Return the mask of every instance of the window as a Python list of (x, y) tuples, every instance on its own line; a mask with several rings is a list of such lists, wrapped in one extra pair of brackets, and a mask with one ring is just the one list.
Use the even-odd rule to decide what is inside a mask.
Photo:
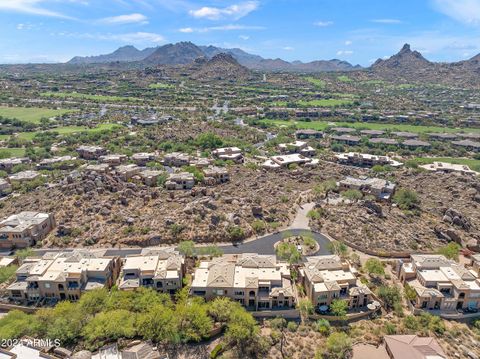
[(193, 294), (199, 296), (205, 296), (206, 292), (207, 291), (194, 291)]
[(224, 295), (224, 290), (220, 289), (216, 289), (218, 290), (214, 290), (214, 294), (221, 296)]
[(244, 292), (242, 291), (236, 291), (233, 293), (237, 296), (243, 296), (244, 294)]
[(50, 289), (51, 287), (50, 283), (45, 283), (45, 287), (46, 289)]

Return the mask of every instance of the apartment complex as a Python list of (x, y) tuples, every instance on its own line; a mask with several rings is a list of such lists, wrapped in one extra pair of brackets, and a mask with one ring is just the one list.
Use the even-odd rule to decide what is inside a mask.
[(308, 145), (306, 142), (297, 140), (291, 143), (286, 143), (277, 145), (281, 153), (287, 153), (291, 154), (296, 153), (300, 154), (306, 157), (312, 157), (314, 156), (316, 152), (314, 148)]
[(118, 257), (105, 256), (102, 251), (75, 250), (71, 252), (48, 252), (41, 258), (27, 258), (24, 263), (16, 272), (16, 281), (6, 288), (10, 299), (25, 302), (38, 301), (43, 299), (70, 300), (78, 300), (83, 292), (99, 288), (110, 288), (116, 281), (120, 268), (120, 261)]
[(277, 261), (275, 255), (241, 254), (239, 255), (227, 255), (208, 261), (202, 261), (195, 271), (191, 288), (191, 294), (203, 297), (207, 300), (211, 300), (217, 297), (228, 297), (253, 310), (268, 309), (289, 308), (294, 306), (294, 296), (288, 263)]
[(133, 290), (141, 286), (152, 288), (159, 292), (174, 294), (177, 290), (182, 288), (182, 284), (185, 271), (185, 264), (184, 257), (177, 252), (169, 249), (156, 250), (150, 249), (144, 249), (140, 255), (135, 255), (127, 256), (124, 261), (119, 281), (119, 289), (124, 290)]
[(372, 167), (376, 165), (388, 165), (394, 167), (399, 167), (403, 164), (386, 156), (379, 156), (375, 155), (358, 153), (354, 152), (349, 152), (347, 153), (342, 153), (335, 156), (338, 162), (342, 164), (355, 166), (366, 167)]
[(343, 260), (338, 255), (321, 255), (323, 256), (308, 257), (304, 267), (300, 269), (301, 277), (305, 290), (307, 296), (315, 307), (330, 306), (333, 300), (341, 299), (348, 301), (350, 309), (360, 308), (365, 307), (372, 302), (372, 293), (365, 285), (361, 284), (357, 276), (357, 272), (348, 262)]
[(212, 151), (212, 155), (217, 158), (223, 160), (230, 160), (236, 163), (242, 163), (244, 162), (244, 158), (241, 149), (237, 147), (228, 147), (226, 148), (220, 148)]
[(193, 174), (188, 172), (180, 172), (178, 173), (174, 173), (170, 174), (167, 181), (165, 182), (165, 186), (167, 190), (183, 190), (192, 189), (195, 184), (195, 179)]
[(367, 195), (373, 195), (378, 199), (389, 200), (394, 193), (396, 186), (395, 184), (387, 180), (378, 178), (360, 177), (358, 178), (350, 177), (349, 176), (342, 180), (337, 183), (340, 191), (353, 189), (360, 191)]
[(26, 211), (18, 214), (12, 215), (4, 219), (0, 223), (0, 248), (23, 248), (35, 245), (39, 241), (46, 237), (49, 232), (56, 226), (55, 219), (53, 214)]
[(480, 280), (474, 270), (467, 270), (464, 266), (446, 258), (442, 255), (422, 255), (411, 255), (411, 262), (399, 262), (398, 274), (401, 281), (414, 289), (417, 295), (416, 299), (413, 302), (414, 307), (418, 309), (454, 310), (463, 309), (480, 309)]

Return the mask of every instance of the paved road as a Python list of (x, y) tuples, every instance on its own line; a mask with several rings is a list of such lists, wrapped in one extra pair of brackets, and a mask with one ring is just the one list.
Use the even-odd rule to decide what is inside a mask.
[[(256, 253), (267, 255), (275, 254), (274, 244), (282, 239), (282, 235), (284, 232), (288, 232), (295, 236), (306, 232), (310, 233), (319, 244), (319, 251), (313, 255), (318, 255), (331, 254), (328, 244), (330, 243), (329, 239), (323, 235), (319, 233), (300, 228), (296, 229), (290, 229), (251, 240), (233, 245), (230, 244), (218, 245), (225, 254)], [(105, 255), (110, 256), (116, 256), (125, 257), (128, 255), (140, 254), (143, 248), (110, 248), (106, 250)], [(36, 249), (35, 251), (37, 255), (41, 256), (48, 252), (71, 251), (74, 249)]]

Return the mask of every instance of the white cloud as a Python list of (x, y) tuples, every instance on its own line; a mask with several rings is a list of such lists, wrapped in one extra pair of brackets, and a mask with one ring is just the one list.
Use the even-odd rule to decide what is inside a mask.
[(98, 21), (99, 23), (115, 25), (129, 24), (134, 23), (144, 24), (148, 24), (148, 19), (145, 15), (138, 13), (134, 13), (130, 14), (116, 16), (103, 18)]
[(249, 1), (229, 6), (224, 8), (212, 7), (205, 6), (195, 10), (190, 10), (189, 13), (192, 16), (196, 18), (203, 18), (211, 20), (218, 20), (228, 18), (232, 19), (237, 20), (247, 15), (251, 12), (257, 9), (259, 5), (258, 1)]
[(61, 13), (49, 10), (40, 5), (46, 1), (44, 0), (0, 0), (0, 11), (14, 12), (34, 15), (54, 17), (65, 18), (72, 18)]
[(437, 10), (446, 15), (452, 18), (457, 21), (467, 24), (472, 25), (480, 25), (480, 0), (433, 0), (433, 3)]
[(344, 44), (346, 45), (344, 46), (348, 46), (352, 45), (352, 41), (348, 40), (347, 41), (346, 40)]
[(395, 19), (386, 18), (384, 19), (375, 19), (371, 20), (371, 22), (383, 24), (401, 24), (402, 22), (401, 20)]
[(181, 28), (177, 31), (184, 33), (204, 33), (214, 31), (228, 31), (251, 30), (264, 30), (265, 28), (266, 27), (258, 26), (254, 26), (234, 24), (227, 24), (229, 25), (215, 26), (199, 28), (195, 28), (189, 27)]
[(239, 38), (243, 40), (245, 40), (245, 41), (250, 39), (250, 36), (244, 35), (239, 35)]
[(293, 51), (294, 49), (294, 48), (290, 46), (286, 46), (282, 48), (283, 50), (288, 51)]
[(28, 23), (20, 23), (16, 25), (16, 29), (19, 30), (31, 30), (33, 27), (33, 25)]
[(352, 55), (354, 52), (350, 50), (340, 50), (336, 52), (337, 56), (339, 56), (346, 55), (344, 56)]
[(335, 23), (332, 21), (317, 21), (312, 25), (319, 27), (326, 27), (331, 26)]

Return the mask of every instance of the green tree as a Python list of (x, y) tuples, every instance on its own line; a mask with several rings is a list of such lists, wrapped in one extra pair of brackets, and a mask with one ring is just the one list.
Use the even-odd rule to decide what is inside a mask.
[(460, 245), (454, 242), (451, 242), (446, 245), (442, 247), (437, 250), (437, 253), (443, 255), (447, 258), (449, 259), (458, 261), (459, 257), (459, 254), (461, 247)]
[(1, 284), (8, 281), (12, 278), (13, 278), (15, 274), (18, 267), (14, 265), (9, 265), (11, 266), (4, 267), (0, 267), (0, 284)]
[(225, 323), (229, 321), (231, 314), (234, 310), (237, 310), (240, 305), (239, 303), (235, 302), (230, 299), (226, 297), (219, 297), (209, 303), (208, 307), (208, 311), (209, 315), (213, 317), (214, 320), (218, 322)]
[(15, 339), (20, 338), (26, 335), (34, 335), (37, 331), (39, 327), (39, 324), (35, 317), (33, 316), (17, 310), (13, 310), (0, 319), (0, 339)]
[(342, 196), (351, 201), (357, 201), (363, 198), (363, 194), (359, 190), (351, 189), (341, 192), (341, 194)]
[(335, 180), (333, 179), (329, 179), (331, 180), (326, 180), (315, 186), (313, 190), (314, 194), (318, 196), (322, 195), (325, 197), (327, 197), (329, 193), (336, 190), (337, 188), (337, 184)]
[(172, 308), (159, 304), (152, 306), (148, 311), (139, 314), (137, 321), (137, 326), (139, 334), (146, 340), (151, 340), (157, 343), (180, 343), (180, 337), (177, 328), (175, 318), (175, 313)]
[(338, 317), (345, 318), (347, 314), (348, 308), (348, 303), (346, 300), (334, 299), (330, 305), (330, 310), (333, 315)]
[(314, 313), (314, 307), (312, 302), (307, 298), (304, 298), (299, 300), (297, 304), (297, 308), (300, 312), (302, 319), (302, 321), (310, 315)]
[(330, 322), (326, 319), (324, 319), (322, 318), (317, 321), (315, 325), (317, 331), (326, 336), (330, 334), (331, 328)]
[(282, 242), (278, 244), (276, 248), (276, 252), (277, 256), (283, 260), (286, 260), (289, 264), (293, 264), (297, 263), (301, 260), (301, 256), (302, 256), (300, 252), (294, 244), (285, 242)]
[(214, 149), (220, 147), (222, 147), (223, 143), (223, 142), (222, 138), (211, 132), (207, 132), (201, 134), (196, 137), (195, 141), (197, 145), (203, 149)]
[(82, 333), (88, 348), (97, 348), (103, 346), (106, 342), (115, 341), (121, 338), (133, 338), (136, 334), (136, 326), (135, 328), (136, 316), (132, 312), (122, 309), (99, 313), (84, 326)]
[(395, 194), (393, 198), (393, 201), (397, 204), (400, 209), (405, 210), (412, 210), (417, 208), (420, 203), (417, 193), (411, 190), (407, 189), (399, 189)]
[(78, 308), (81, 312), (92, 316), (100, 312), (105, 308), (108, 298), (109, 293), (106, 289), (102, 288), (103, 289), (98, 289), (86, 292), (81, 297), (78, 303)]
[(365, 262), (364, 267), (365, 271), (371, 276), (375, 276), (379, 277), (385, 275), (385, 271), (383, 265), (381, 261), (375, 258), (370, 258)]
[(200, 298), (181, 300), (176, 306), (175, 315), (176, 324), (179, 336), (181, 342), (186, 343), (192, 341), (198, 342), (208, 337), (210, 332), (213, 327), (213, 322), (207, 312), (207, 306), (205, 303), (195, 300)]
[(225, 334), (225, 339), (229, 346), (236, 347), (241, 354), (261, 354), (265, 349), (260, 337), (260, 329), (256, 321), (250, 313), (246, 312), (244, 308), (236, 308), (231, 314)]
[(83, 323), (84, 315), (83, 313), (79, 311), (77, 305), (68, 301), (59, 302), (53, 309), (43, 309), (36, 313), (36, 317), (42, 324), (42, 332), (47, 338), (54, 339), (59, 339), (64, 345), (73, 345), (80, 337)]
[(330, 335), (327, 339), (326, 344), (326, 349), (330, 358), (336, 358), (341, 359), (348, 358), (350, 353), (352, 349), (352, 344), (351, 340), (347, 334), (343, 332), (335, 332)]
[(400, 290), (396, 287), (392, 286), (380, 286), (377, 290), (377, 294), (379, 298), (383, 300), (387, 308), (394, 308), (395, 304), (401, 302), (401, 294)]
[(178, 251), (183, 255), (187, 257), (193, 257), (195, 254), (195, 243), (192, 241), (183, 241), (179, 243), (178, 247)]
[(405, 284), (404, 289), (404, 293), (407, 300), (412, 301), (416, 300), (417, 296), (417, 294), (415, 290), (408, 284)]
[(344, 243), (337, 241), (333, 241), (328, 244), (328, 249), (335, 254), (336, 254), (341, 257), (344, 258), (347, 256), (348, 252), (348, 248)]

